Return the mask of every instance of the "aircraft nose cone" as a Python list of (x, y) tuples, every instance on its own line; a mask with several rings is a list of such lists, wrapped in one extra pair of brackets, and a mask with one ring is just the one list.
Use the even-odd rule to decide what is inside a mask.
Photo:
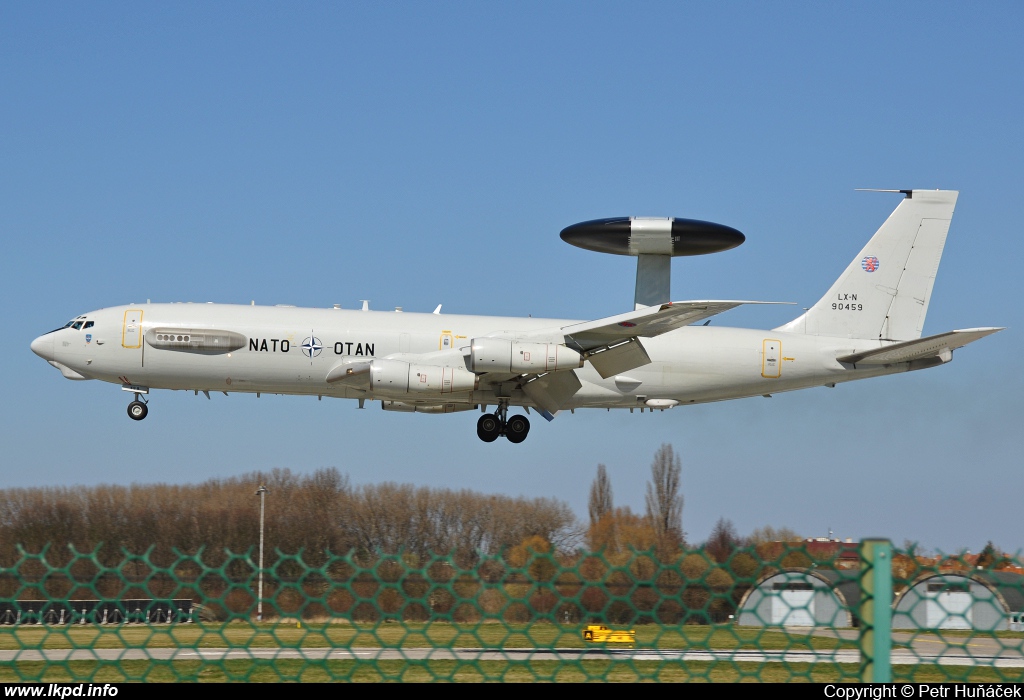
[(54, 360), (54, 347), (53, 334), (51, 333), (39, 337), (32, 341), (30, 348), (35, 354), (48, 361)]

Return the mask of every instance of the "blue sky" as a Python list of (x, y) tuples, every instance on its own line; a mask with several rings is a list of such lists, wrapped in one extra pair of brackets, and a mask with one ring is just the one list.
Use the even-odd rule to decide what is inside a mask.
[[(684, 526), (693, 541), (705, 538), (720, 515), (732, 519), (742, 534), (768, 523), (808, 535), (883, 536), (945, 551), (978, 550), (989, 540), (1010, 551), (1024, 549), (1021, 346), (1021, 166), (1024, 161), (1024, 10), (1019, 4), (745, 3), (254, 3), (8, 3), (0, 7), (0, 288), (9, 353), (3, 379), (0, 486), (193, 481), (279, 466), (302, 471), (336, 465), (358, 483), (392, 481), (565, 499), (584, 517), (587, 491), (599, 462), (608, 465), (617, 504), (640, 510), (652, 455), (665, 442), (683, 456)], [(816, 301), (898, 202), (896, 195), (855, 193), (855, 187), (959, 189), (961, 193), (924, 332), (999, 324), (1009, 330), (956, 353), (955, 363), (933, 370), (826, 389), (648, 414), (579, 412), (536, 427), (523, 445), (478, 442), (474, 413), (426, 417), (357, 410), (348, 402), (283, 397), (154, 395), (149, 419), (136, 425), (125, 416), (126, 395), (113, 385), (68, 382), (27, 348), (33, 337), (86, 310), (148, 299), (356, 307), (361, 298), (380, 308), (484, 314), (598, 318), (630, 308), (635, 262), (572, 248), (557, 237), (568, 223), (608, 216), (679, 216), (723, 222), (747, 234), (745, 245), (720, 255), (674, 261), (673, 297)], [(790, 319), (792, 309), (768, 307), (731, 311), (713, 323), (768, 328)]]

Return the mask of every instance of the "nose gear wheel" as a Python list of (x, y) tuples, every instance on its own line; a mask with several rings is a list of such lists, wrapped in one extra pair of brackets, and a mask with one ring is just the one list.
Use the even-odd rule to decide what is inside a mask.
[(130, 418), (136, 421), (142, 421), (148, 414), (148, 407), (146, 403), (139, 399), (143, 396), (137, 392), (135, 395), (135, 400), (130, 403), (127, 408), (127, 412)]

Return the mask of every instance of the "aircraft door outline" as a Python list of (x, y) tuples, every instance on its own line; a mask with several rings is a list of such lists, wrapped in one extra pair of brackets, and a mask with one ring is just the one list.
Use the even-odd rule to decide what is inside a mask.
[(441, 333), (439, 341), (439, 350), (450, 350), (454, 348), (454, 338), (452, 332), (444, 329)]
[(141, 347), (142, 343), (142, 324), (143, 310), (139, 309), (127, 309), (124, 314), (122, 334), (122, 347), (129, 349), (137, 349)]
[(761, 376), (764, 378), (779, 378), (781, 375), (781, 341), (774, 339), (764, 339), (762, 347), (762, 361)]

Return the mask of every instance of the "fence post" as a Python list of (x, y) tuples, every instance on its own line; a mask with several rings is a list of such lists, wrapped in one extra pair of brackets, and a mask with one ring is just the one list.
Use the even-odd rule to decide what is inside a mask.
[(860, 544), (860, 575), (859, 579), (861, 596), (859, 610), (860, 681), (865, 682), (883, 683), (892, 681), (891, 657), (892, 643), (892, 545), (888, 539), (865, 539)]

